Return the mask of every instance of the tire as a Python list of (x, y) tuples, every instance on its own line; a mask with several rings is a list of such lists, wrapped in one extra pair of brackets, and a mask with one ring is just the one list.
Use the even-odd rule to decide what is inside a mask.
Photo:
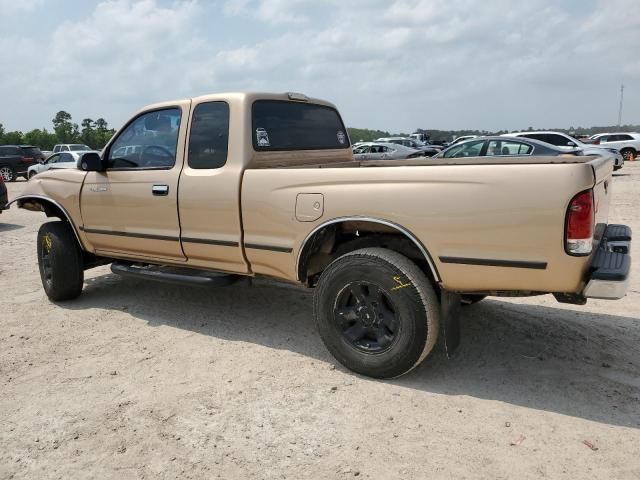
[(325, 345), (332, 355), (345, 367), (357, 373), (376, 378), (393, 378), (406, 374), (422, 362), (433, 349), (437, 341), (440, 319), (439, 303), (433, 287), (423, 272), (406, 257), (396, 252), (381, 248), (365, 248), (348, 253), (333, 261), (322, 274), (314, 291), (314, 315), (316, 326)]
[(635, 150), (628, 148), (630, 149), (625, 149), (620, 152), (622, 155), (625, 161), (633, 161), (635, 160), (637, 156), (637, 152)]
[(40, 274), (44, 290), (50, 300), (55, 301), (63, 301), (77, 298), (81, 293), (83, 286), (84, 274), (82, 253), (71, 227), (66, 221), (56, 221), (43, 224), (39, 230), (37, 240), (37, 251)]
[(469, 306), (477, 303), (483, 300), (487, 297), (487, 295), (471, 294), (466, 294), (461, 297), (463, 306)]
[(34, 177), (37, 173), (34, 171), (33, 171), (29, 173), (27, 179), (28, 180)]
[(12, 168), (8, 166), (2, 166), (4, 167), (0, 167), (0, 176), (2, 176), (4, 181), (7, 182), (11, 182), (15, 181), (15, 174)]

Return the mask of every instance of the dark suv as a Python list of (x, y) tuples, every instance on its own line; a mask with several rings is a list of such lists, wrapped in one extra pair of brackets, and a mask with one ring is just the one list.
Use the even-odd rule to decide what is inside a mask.
[(19, 146), (13, 145), (0, 146), (0, 174), (4, 181), (15, 181), (18, 176), (22, 176), (26, 179), (28, 174), (27, 171), (29, 166), (36, 164), (38, 162), (33, 158), (27, 157), (24, 152)]
[(23, 151), (26, 158), (33, 158), (36, 162), (41, 163), (45, 160), (45, 156), (38, 147), (29, 145), (20, 145), (20, 147)]

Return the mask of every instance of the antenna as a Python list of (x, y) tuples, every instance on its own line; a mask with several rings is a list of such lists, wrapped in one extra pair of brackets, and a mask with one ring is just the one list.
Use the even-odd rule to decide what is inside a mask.
[(617, 125), (620, 126), (621, 124), (622, 116), (623, 104), (624, 84), (621, 84), (620, 91), (620, 101), (619, 106), (618, 121)]

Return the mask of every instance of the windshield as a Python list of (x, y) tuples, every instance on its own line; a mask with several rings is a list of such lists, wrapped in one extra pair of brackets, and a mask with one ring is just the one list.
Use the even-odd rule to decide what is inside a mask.
[(70, 145), (69, 148), (72, 151), (78, 151), (91, 150), (91, 148), (89, 146), (81, 144), (76, 144), (74, 145)]

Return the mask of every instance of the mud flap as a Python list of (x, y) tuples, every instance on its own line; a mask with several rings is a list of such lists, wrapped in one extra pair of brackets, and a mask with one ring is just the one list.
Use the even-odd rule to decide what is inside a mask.
[(441, 290), (441, 324), (444, 341), (445, 352), (448, 358), (452, 358), (460, 342), (460, 327), (459, 316), (461, 304), (461, 295), (456, 293), (447, 292), (446, 290)]

